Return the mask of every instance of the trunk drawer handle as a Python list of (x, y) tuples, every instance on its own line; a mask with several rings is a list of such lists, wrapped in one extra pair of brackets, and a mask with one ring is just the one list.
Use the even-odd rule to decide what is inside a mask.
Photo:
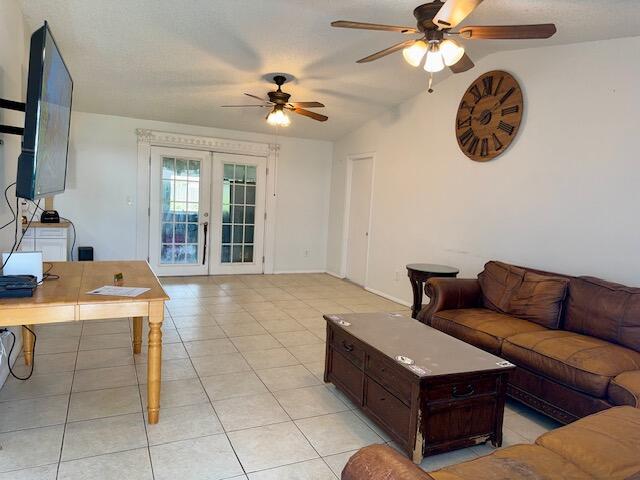
[(353, 344), (347, 344), (343, 339), (342, 344), (342, 346), (346, 351), (351, 352), (355, 349), (354, 348)]
[(469, 384), (465, 387), (465, 391), (461, 392), (458, 391), (458, 387), (457, 385), (453, 386), (452, 392), (452, 396), (456, 398), (463, 398), (468, 397), (474, 394), (476, 392), (475, 391), (474, 387), (470, 384)]

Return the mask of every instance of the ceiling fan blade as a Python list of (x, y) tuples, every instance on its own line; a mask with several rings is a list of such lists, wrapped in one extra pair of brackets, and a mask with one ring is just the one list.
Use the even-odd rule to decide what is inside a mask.
[(453, 28), (465, 19), (483, 0), (447, 0), (433, 19), (433, 23), (437, 25), (441, 29)]
[(221, 107), (231, 108), (248, 107), (263, 107), (261, 108), (271, 107), (271, 105), (255, 105), (248, 104), (244, 105), (221, 105)]
[(403, 42), (396, 44), (381, 51), (375, 53), (359, 60), (355, 63), (365, 63), (373, 61), (405, 48), (413, 44), (417, 40), (408, 40)]
[(325, 107), (325, 105), (319, 102), (291, 102), (288, 104), (295, 107), (314, 108), (320, 108)]
[(557, 31), (554, 24), (535, 24), (531, 25), (494, 26), (470, 26), (460, 29), (459, 34), (466, 39), (544, 39), (553, 36)]
[(360, 22), (356, 22), (340, 20), (341, 21), (335, 21), (330, 24), (334, 27), (344, 28), (359, 29), (383, 31), (400, 32), (398, 33), (411, 34), (418, 33), (417, 29), (412, 27), (377, 24)]
[(244, 95), (248, 96), (255, 99), (262, 101), (262, 102), (271, 103), (268, 99), (262, 98), (255, 95), (250, 94), (248, 93), (244, 93)]
[(315, 120), (323, 122), (328, 120), (327, 116), (323, 115), (310, 111), (300, 108), (295, 107), (297, 108), (290, 109), (293, 111), (298, 114), (311, 118)]
[(473, 62), (469, 56), (465, 53), (460, 60), (453, 65), (448, 68), (454, 73), (461, 73), (469, 70), (475, 66), (474, 62)]

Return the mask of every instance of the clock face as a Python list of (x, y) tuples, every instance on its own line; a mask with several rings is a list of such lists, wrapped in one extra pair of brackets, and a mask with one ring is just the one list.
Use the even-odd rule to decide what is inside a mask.
[(507, 72), (495, 70), (484, 74), (474, 81), (464, 94), (459, 106), (456, 118), (456, 135), (460, 149), (471, 159), (475, 161), (488, 161), (503, 153), (514, 139), (517, 133), (521, 122), (523, 110), (523, 98), (521, 89), (516, 80)]

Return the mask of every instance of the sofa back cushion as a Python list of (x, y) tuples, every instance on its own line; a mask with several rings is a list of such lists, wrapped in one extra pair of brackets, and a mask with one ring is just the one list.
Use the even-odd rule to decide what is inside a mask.
[(520, 286), (524, 278), (525, 270), (502, 262), (494, 261), (486, 263), (484, 269), (478, 276), (478, 280), (482, 291), (483, 299), (483, 304), (485, 307), (501, 313), (508, 313), (509, 304), (514, 290)]
[(543, 275), (527, 271), (521, 284), (513, 293), (508, 310), (510, 315), (531, 321), (550, 329), (558, 329), (560, 325), (564, 303), (569, 283), (567, 278)]
[(483, 295), (483, 305), (487, 308), (537, 323), (542, 326), (555, 329), (559, 328), (569, 280), (563, 277), (532, 272), (519, 267), (513, 266), (502, 262), (490, 261), (485, 265), (485, 269), (477, 276)]
[(566, 316), (564, 324), (565, 329), (574, 332), (592, 336), (609, 341), (640, 351), (640, 288), (633, 288), (591, 277), (576, 277), (570, 282)]

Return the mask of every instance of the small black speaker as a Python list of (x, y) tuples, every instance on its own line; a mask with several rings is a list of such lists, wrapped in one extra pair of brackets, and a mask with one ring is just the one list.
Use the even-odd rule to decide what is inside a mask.
[(78, 247), (78, 260), (81, 261), (93, 261), (94, 259), (93, 247), (87, 246), (82, 246)]

